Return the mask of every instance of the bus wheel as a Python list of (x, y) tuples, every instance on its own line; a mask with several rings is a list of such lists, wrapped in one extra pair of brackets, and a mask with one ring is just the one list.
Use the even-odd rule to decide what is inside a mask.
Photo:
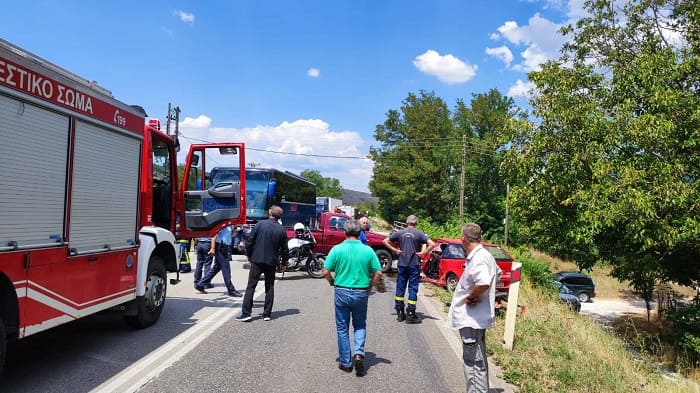
[(163, 261), (159, 256), (152, 256), (149, 262), (147, 277), (147, 281), (145, 294), (135, 300), (137, 303), (137, 311), (136, 315), (128, 315), (124, 317), (127, 324), (133, 328), (140, 329), (148, 327), (154, 324), (158, 319), (163, 309), (166, 297), (167, 287), (166, 273)]

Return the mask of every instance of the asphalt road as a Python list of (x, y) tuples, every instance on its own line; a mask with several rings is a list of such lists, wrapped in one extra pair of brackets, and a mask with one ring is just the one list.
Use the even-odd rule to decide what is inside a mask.
[[(192, 274), (181, 274), (182, 283), (169, 286), (166, 307), (157, 324), (145, 330), (129, 330), (115, 314), (92, 316), (22, 340), (11, 347), (0, 388), (2, 392), (340, 392), (460, 392), (465, 390), (461, 361), (461, 349), (456, 333), (444, 328), (443, 316), (431, 299), (419, 298), (418, 311), (425, 321), (419, 326), (396, 322), (393, 307), (393, 280), (387, 280), (387, 293), (370, 295), (366, 352), (367, 375), (362, 378), (340, 371), (336, 366), (337, 348), (333, 309), (333, 290), (325, 280), (311, 278), (303, 271), (286, 273), (275, 285), (276, 295), (271, 322), (262, 320), (263, 281), (257, 287), (252, 323), (236, 322), (233, 317), (240, 312), (240, 298), (228, 298), (220, 276), (213, 281), (216, 287), (203, 296), (192, 289)], [(242, 257), (235, 256), (232, 263), (233, 281), (237, 289), (244, 290), (248, 271)], [(511, 391), (494, 377), (492, 392)]]

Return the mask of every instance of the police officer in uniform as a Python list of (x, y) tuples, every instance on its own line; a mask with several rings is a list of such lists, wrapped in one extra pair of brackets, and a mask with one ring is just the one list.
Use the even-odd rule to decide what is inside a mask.
[[(208, 254), (211, 248), (212, 239), (208, 237), (201, 237), (196, 239), (196, 246), (197, 262), (195, 267), (194, 276), (194, 283), (196, 286), (201, 279), (204, 272), (204, 275), (211, 267), (213, 259), (213, 256)], [(213, 287), (213, 285), (209, 284), (205, 287), (207, 288)]]
[(242, 297), (242, 294), (236, 290), (231, 280), (231, 272), (230, 268), (231, 254), (232, 228), (228, 226), (220, 230), (211, 240), (212, 244), (209, 251), (209, 255), (215, 255), (214, 262), (210, 269), (208, 269), (203, 278), (194, 285), (196, 291), (206, 294), (205, 287), (210, 284), (214, 276), (221, 270), (227, 290), (228, 295), (234, 297)]

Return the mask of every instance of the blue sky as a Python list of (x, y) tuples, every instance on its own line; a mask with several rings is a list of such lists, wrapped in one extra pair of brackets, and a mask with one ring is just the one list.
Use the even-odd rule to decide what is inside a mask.
[(4, 1), (0, 15), (0, 34), (2, 38), (110, 90), (118, 100), (143, 106), (149, 115), (164, 120), (169, 102), (181, 107), (181, 142), (244, 141), (248, 149), (246, 161), (299, 173), (305, 169), (318, 169), (324, 176), (338, 178), (343, 187), (367, 192), (373, 162), (362, 158), (376, 142), (373, 137), (376, 125), (384, 122), (388, 109), (399, 109), (407, 94), (427, 90), (446, 100), (451, 108), (459, 98), (468, 102), (472, 95), (495, 88), (525, 106), (528, 88), (527, 72), (537, 68), (544, 60), (556, 58), (564, 39), (555, 32), (559, 27), (580, 17), (583, 0), (496, 0), (412, 1), (408, 0), (302, 1), (48, 1)]

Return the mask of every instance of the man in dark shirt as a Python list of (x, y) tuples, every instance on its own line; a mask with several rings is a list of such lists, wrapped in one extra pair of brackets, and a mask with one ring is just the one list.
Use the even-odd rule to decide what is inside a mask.
[(246, 252), (250, 266), (248, 282), (242, 306), (242, 312), (235, 319), (246, 322), (252, 320), (252, 309), (254, 292), (261, 274), (264, 274), (265, 290), (265, 297), (263, 315), (263, 320), (270, 321), (274, 297), (274, 286), (276, 270), (281, 258), (284, 263), (289, 259), (286, 230), (278, 221), (281, 217), (283, 212), (281, 207), (274, 205), (269, 208), (269, 219), (256, 224), (247, 241)]
[[(420, 255), (429, 254), (435, 246), (434, 242), (428, 238), (426, 234), (415, 228), (418, 221), (416, 215), (409, 215), (406, 219), (406, 228), (393, 233), (383, 241), (388, 248), (398, 255), (397, 278), (396, 283), (395, 306), (397, 314), (397, 321), (409, 323), (413, 324), (421, 322), (416, 313), (417, 296), (420, 278)], [(407, 306), (404, 312), (404, 295), (408, 284), (408, 297)], [(421, 252), (422, 244), (427, 244), (426, 250)], [(399, 247), (397, 249), (393, 243), (397, 243)]]

